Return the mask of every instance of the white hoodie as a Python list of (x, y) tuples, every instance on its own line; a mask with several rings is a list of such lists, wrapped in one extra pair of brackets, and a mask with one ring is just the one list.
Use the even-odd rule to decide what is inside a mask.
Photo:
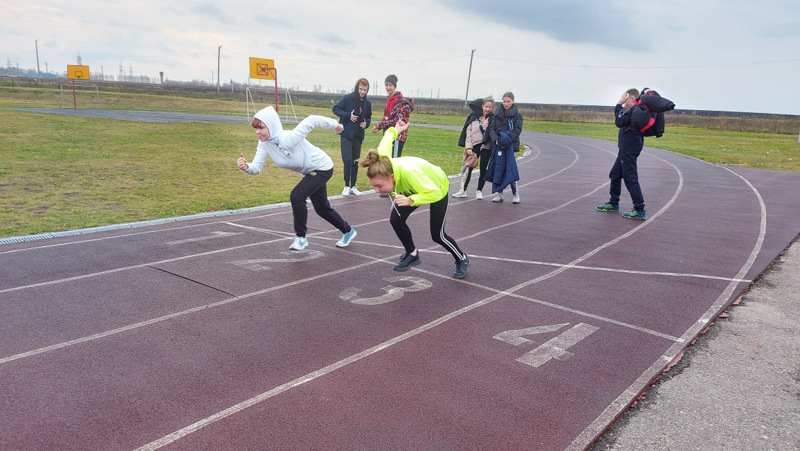
[(253, 175), (259, 174), (262, 170), (267, 158), (270, 157), (278, 167), (292, 170), (304, 175), (316, 170), (329, 170), (333, 168), (332, 159), (322, 150), (308, 142), (305, 138), (314, 128), (334, 129), (340, 124), (336, 120), (322, 116), (309, 116), (303, 120), (292, 130), (284, 131), (278, 115), (271, 105), (256, 113), (255, 117), (263, 122), (269, 130), (270, 137), (266, 142), (259, 141), (253, 162), (248, 164), (247, 173)]

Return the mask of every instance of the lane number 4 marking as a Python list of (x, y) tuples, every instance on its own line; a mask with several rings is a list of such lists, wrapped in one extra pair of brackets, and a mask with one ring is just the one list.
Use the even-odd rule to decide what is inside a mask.
[[(579, 323), (531, 351), (522, 356), (516, 360), (527, 365), (537, 368), (552, 359), (565, 360), (575, 355), (567, 350), (600, 328), (583, 323)], [(496, 335), (492, 338), (517, 346), (533, 342), (522, 336), (556, 332), (570, 323), (564, 323), (507, 331)]]

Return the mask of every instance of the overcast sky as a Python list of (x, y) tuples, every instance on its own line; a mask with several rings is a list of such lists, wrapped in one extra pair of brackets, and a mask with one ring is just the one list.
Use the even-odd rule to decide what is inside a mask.
[(800, 114), (800, 0), (666, 0), (658, 2), (623, 0), (517, 0), (495, 1), (457, 0), (413, 0), (388, 2), (303, 0), (297, 1), (229, 1), (0, 0), (0, 58), (20, 68), (36, 68), (35, 42), (38, 38), (40, 70), (63, 71), (80, 56), (93, 72), (118, 75), (120, 62), (127, 74), (132, 66), (134, 74), (185, 80), (211, 78), (217, 71), (217, 48), (221, 45), (221, 79), (245, 82), (249, 72), (248, 57), (275, 59), (280, 84), (303, 89), (322, 84), (323, 90), (351, 89), (359, 76), (378, 82), (379, 90), (369, 94), (384, 96), (383, 79), (392, 72), (399, 78), (398, 89), (408, 96), (465, 98), (471, 50), (475, 49), (469, 92), (469, 99), (512, 91), (520, 103), (613, 105), (626, 88), (652, 87), (675, 102), (680, 109), (692, 109)]

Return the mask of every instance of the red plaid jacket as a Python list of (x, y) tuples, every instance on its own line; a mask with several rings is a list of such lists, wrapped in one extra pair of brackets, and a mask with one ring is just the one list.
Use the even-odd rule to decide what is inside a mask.
[[(377, 125), (379, 129), (384, 131), (393, 126), (401, 119), (405, 122), (409, 121), (411, 112), (414, 110), (414, 103), (413, 99), (404, 97), (396, 103), (389, 115), (384, 117)], [(401, 142), (406, 142), (408, 132), (407, 130), (399, 135), (397, 139)]]

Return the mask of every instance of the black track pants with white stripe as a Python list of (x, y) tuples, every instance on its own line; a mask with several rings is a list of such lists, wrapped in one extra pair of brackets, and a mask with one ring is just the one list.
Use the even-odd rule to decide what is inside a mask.
[[(445, 233), (445, 223), (449, 202), (448, 195), (438, 201), (430, 204), (430, 227), (431, 237), (433, 241), (443, 246), (453, 256), (456, 263), (464, 259), (465, 255), (451, 237)], [(411, 232), (406, 222), (409, 215), (419, 207), (407, 207), (393, 206), (390, 217), (390, 222), (400, 240), (404, 247), (406, 253), (412, 253), (416, 248), (413, 241)]]

